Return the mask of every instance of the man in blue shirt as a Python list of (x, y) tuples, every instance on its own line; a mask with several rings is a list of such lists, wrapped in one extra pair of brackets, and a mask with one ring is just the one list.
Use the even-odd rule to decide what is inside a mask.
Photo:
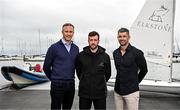
[(47, 52), (43, 68), (44, 72), (51, 82), (51, 88), (50, 92), (51, 98), (51, 109), (71, 109), (73, 102), (75, 90), (75, 80), (74, 82), (75, 75), (74, 77), (75, 71), (75, 61), (76, 57), (79, 52), (79, 48), (72, 42), (72, 38), (74, 34), (74, 27), (71, 23), (67, 23), (62, 26), (62, 30), (63, 38), (59, 41), (54, 44), (50, 46)]

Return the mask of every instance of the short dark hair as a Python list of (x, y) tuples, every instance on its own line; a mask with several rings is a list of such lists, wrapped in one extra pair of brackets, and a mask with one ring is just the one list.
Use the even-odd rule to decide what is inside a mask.
[(65, 23), (62, 27), (62, 31), (64, 27), (67, 26), (72, 26), (74, 29), (74, 25), (70, 23)]
[(118, 33), (127, 32), (128, 36), (129, 34), (129, 30), (126, 28), (120, 28), (118, 31)]
[(94, 31), (90, 31), (92, 32), (89, 32), (88, 37), (96, 36), (97, 34), (99, 40), (99, 36), (100, 37), (98, 32)]

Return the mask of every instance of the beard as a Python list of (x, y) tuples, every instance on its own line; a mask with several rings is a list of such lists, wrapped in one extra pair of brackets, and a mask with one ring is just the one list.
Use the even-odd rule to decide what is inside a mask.
[(94, 49), (98, 48), (98, 45), (92, 44), (91, 43), (90, 48), (92, 50), (96, 50)]
[(120, 45), (123, 46), (127, 45), (129, 43), (127, 42), (123, 40), (124, 41), (119, 41)]

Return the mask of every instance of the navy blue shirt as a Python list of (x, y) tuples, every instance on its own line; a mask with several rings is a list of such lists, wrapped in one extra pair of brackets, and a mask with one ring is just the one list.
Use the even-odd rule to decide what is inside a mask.
[(118, 94), (122, 95), (126, 95), (134, 92), (139, 90), (139, 84), (142, 80), (146, 74), (147, 72), (147, 66), (146, 61), (145, 59), (142, 51), (134, 47), (129, 44), (124, 55), (122, 56), (120, 49), (122, 47), (120, 47), (113, 52), (114, 62), (115, 60), (115, 65), (117, 72), (115, 86), (115, 90)]
[(74, 80), (75, 76), (74, 77), (75, 71), (75, 61), (76, 57), (79, 52), (79, 48), (73, 43), (72, 42), (71, 47), (69, 53), (68, 51), (62, 41), (63, 40), (61, 40), (56, 43), (52, 45), (49, 48), (47, 52), (46, 57), (44, 63), (43, 69), (46, 75), (52, 82), (56, 82), (66, 80)]

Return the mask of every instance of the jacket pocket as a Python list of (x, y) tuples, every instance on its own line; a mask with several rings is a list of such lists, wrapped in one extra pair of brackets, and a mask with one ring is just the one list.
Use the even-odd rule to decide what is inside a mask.
[(89, 77), (86, 75), (82, 74), (79, 84), (79, 94), (88, 94), (89, 88), (90, 86), (89, 81)]
[(96, 75), (94, 79), (94, 85), (93, 83), (95, 91), (99, 92), (103, 92), (106, 91), (106, 79), (104, 75)]

